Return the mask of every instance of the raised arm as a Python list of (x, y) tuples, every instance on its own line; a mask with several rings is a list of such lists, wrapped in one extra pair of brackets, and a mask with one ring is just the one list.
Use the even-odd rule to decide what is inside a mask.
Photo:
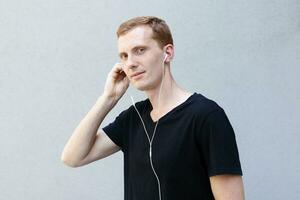
[(103, 158), (116, 152), (120, 149), (117, 145), (112, 142), (108, 136), (104, 133), (101, 128), (97, 134), (99, 127), (106, 116), (110, 111), (117, 103), (119, 99), (123, 96), (129, 85), (129, 81), (122, 69), (119, 63), (113, 67), (108, 76), (105, 87), (104, 92), (97, 100), (95, 104), (82, 120), (76, 128), (68, 141), (65, 146), (61, 155), (61, 160), (67, 165), (73, 167), (78, 167), (89, 163), (99, 159)]

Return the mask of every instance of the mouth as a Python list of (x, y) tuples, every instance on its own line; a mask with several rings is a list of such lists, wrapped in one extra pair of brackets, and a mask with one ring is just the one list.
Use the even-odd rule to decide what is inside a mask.
[(146, 72), (144, 71), (140, 72), (137, 72), (132, 75), (131, 74), (131, 78), (135, 78), (140, 77), (140, 75), (144, 74)]

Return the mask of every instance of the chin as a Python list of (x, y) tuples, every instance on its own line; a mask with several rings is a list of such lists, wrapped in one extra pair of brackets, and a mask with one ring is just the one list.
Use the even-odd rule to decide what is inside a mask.
[(134, 85), (135, 88), (140, 91), (145, 91), (150, 89), (149, 86), (145, 85), (136, 85), (138, 86)]
[(134, 88), (135, 88), (140, 91), (144, 91), (151, 90), (153, 87), (151, 84), (143, 82), (137, 82), (139, 83), (132, 84)]

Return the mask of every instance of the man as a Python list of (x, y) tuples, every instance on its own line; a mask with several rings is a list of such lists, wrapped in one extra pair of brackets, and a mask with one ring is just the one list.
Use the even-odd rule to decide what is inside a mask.
[[(171, 73), (171, 61), (174, 56), (174, 49), (172, 35), (165, 21), (158, 18), (149, 16), (150, 17), (136, 17), (121, 24), (117, 32), (118, 38), (118, 49), (121, 62), (116, 64), (108, 75), (103, 93), (92, 108), (80, 123), (65, 146), (61, 158), (64, 163), (73, 167), (79, 167), (108, 156), (120, 150), (124, 153), (124, 200), (204, 200), (208, 199), (227, 200), (239, 200), (244, 199), (244, 193), (241, 167), (234, 132), (224, 111), (217, 103), (197, 93), (191, 93), (181, 88), (175, 81)], [(124, 94), (130, 84), (141, 91), (145, 92), (148, 98), (133, 105), (119, 114), (113, 122), (103, 128), (98, 130), (104, 118)]]

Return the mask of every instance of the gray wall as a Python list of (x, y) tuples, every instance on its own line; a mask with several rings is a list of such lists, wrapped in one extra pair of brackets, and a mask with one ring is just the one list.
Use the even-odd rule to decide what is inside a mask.
[[(95, 199), (118, 200), (123, 199), (123, 161), (121, 152), (81, 168), (69, 168), (61, 163), (60, 158), (63, 147), (75, 128), (102, 93), (107, 74), (117, 59), (116, 29), (120, 23), (129, 18), (141, 15), (154, 15), (165, 19), (170, 26), (174, 36), (176, 56), (172, 68), (175, 79), (185, 89), (203, 94), (219, 103), (225, 110), (235, 130), (244, 174), (244, 180), (247, 199), (264, 200), (300, 199), (299, 180), (299, 158), (300, 80), (300, 0), (214, 1), (210, 0), (200, 1), (127, 1), (75, 1), (0, 0), (0, 137), (0, 199), (19, 200), (53, 200)], [(103, 122), (103, 126), (113, 120), (118, 113), (130, 105), (129, 93), (133, 94), (136, 101), (141, 100), (146, 96), (131, 88)]]

